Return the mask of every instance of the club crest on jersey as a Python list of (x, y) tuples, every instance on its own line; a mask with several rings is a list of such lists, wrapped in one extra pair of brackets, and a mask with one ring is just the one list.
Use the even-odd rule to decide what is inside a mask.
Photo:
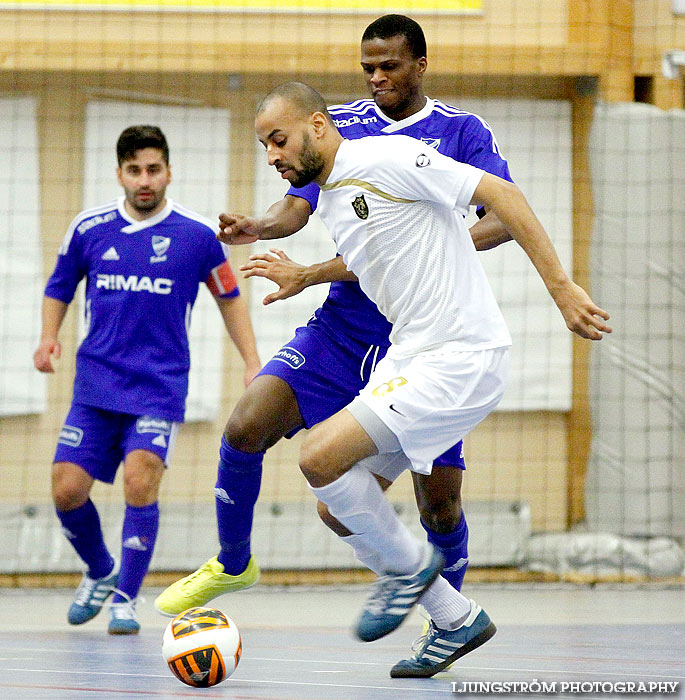
[(355, 212), (358, 217), (363, 220), (368, 218), (369, 212), (368, 206), (366, 202), (363, 194), (358, 196), (353, 200), (352, 205)]
[(421, 138), (420, 140), (424, 143), (437, 150), (440, 146), (441, 140), (440, 138)]
[(152, 263), (165, 261), (168, 258), (165, 254), (169, 247), (171, 242), (171, 238), (157, 235), (152, 236), (152, 245), (155, 255), (150, 257), (150, 262)]

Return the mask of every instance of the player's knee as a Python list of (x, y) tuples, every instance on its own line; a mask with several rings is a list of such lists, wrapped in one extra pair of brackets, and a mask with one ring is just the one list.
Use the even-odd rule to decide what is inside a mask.
[(266, 451), (287, 434), (302, 424), (295, 395), (287, 383), (277, 378), (269, 376), (259, 376), (252, 382), (235, 407), (227, 423), (224, 434), (226, 441), (235, 449), (248, 453), (253, 453)]
[(305, 442), (302, 447), (300, 452), (299, 465), (301, 471), (311, 486), (319, 486), (320, 477), (321, 477), (319, 466), (316, 455), (316, 451), (308, 447)]
[(260, 428), (259, 422), (255, 415), (249, 412), (235, 410), (229, 419), (225, 429), (224, 436), (229, 445), (235, 449), (248, 453), (254, 453), (264, 451), (270, 447), (267, 443), (266, 435)]
[(267, 410), (258, 398), (252, 399), (246, 393), (233, 411), (226, 425), (224, 436), (229, 445), (235, 449), (248, 453), (254, 453), (266, 451), (282, 438), (287, 431), (273, 415), (271, 411)]
[(419, 511), (421, 519), (428, 528), (439, 534), (447, 534), (453, 532), (459, 524), (462, 515), (461, 502), (460, 498), (446, 496), (443, 498), (430, 500), (419, 504)]
[(53, 464), (52, 475), (52, 495), (55, 508), (60, 511), (71, 511), (83, 505), (89, 499), (89, 485), (86, 481), (76, 478), (72, 470), (63, 467), (60, 463)]
[(148, 474), (133, 472), (126, 472), (124, 478), (124, 489), (125, 499), (127, 504), (135, 507), (142, 507), (152, 504), (158, 500), (158, 493), (159, 481)]
[(158, 500), (159, 487), (164, 471), (164, 466), (159, 457), (151, 453), (139, 451), (133, 459), (130, 454), (124, 468), (124, 492), (126, 503), (135, 507), (141, 507), (152, 504)]
[(80, 490), (72, 489), (65, 485), (62, 485), (57, 488), (53, 488), (53, 500), (55, 507), (58, 511), (71, 511), (83, 505), (88, 499), (88, 494), (83, 494)]
[(326, 485), (335, 479), (329, 473), (327, 466), (327, 455), (316, 440), (311, 439), (311, 433), (305, 440), (301, 446), (299, 465), (303, 474), (311, 486), (316, 487), (320, 487)]

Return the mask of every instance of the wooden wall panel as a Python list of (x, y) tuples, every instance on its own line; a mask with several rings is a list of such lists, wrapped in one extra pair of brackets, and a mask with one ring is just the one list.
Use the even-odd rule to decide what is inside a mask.
[[(46, 277), (69, 219), (81, 208), (80, 149), (84, 102), (91, 96), (149, 95), (149, 99), (189, 100), (194, 104), (228, 107), (233, 115), (231, 188), (226, 201), (239, 210), (252, 209), (252, 110), (256, 97), (284, 79), (303, 78), (321, 90), (344, 99), (366, 94), (359, 70), (359, 40), (370, 16), (326, 16), (0, 11), (0, 91), (5, 94), (34, 94), (40, 97), (42, 205)], [(439, 94), (569, 98), (574, 103), (574, 277), (587, 284), (587, 259), (592, 219), (592, 204), (585, 148), (595, 95), (573, 91), (575, 77), (597, 76), (600, 96), (609, 100), (631, 100), (633, 73), (653, 76), (655, 101), (662, 106), (682, 106), (682, 81), (666, 81), (659, 76), (661, 50), (685, 46), (685, 18), (673, 19), (669, 0), (486, 0), (483, 17), (421, 18), (429, 44), (428, 92)], [(583, 476), (591, 436), (587, 395), (588, 343), (575, 342), (573, 408), (570, 414), (512, 414), (492, 416), (468, 441), (468, 497), (510, 497), (520, 486), (533, 503), (536, 529), (560, 529), (583, 518)], [(61, 336), (66, 340), (60, 373), (50, 380), (50, 413), (39, 417), (0, 420), (0, 458), (3, 470), (3, 498), (16, 503), (27, 498), (49, 500), (48, 466), (71, 391), (74, 346), (72, 312)], [(225, 413), (213, 423), (187, 426), (181, 431), (173, 477), (165, 481), (165, 499), (183, 499), (190, 483), (198, 498), (211, 500), (219, 436), (238, 395), (240, 371), (236, 353), (227, 340), (228, 366), (224, 379)], [(263, 494), (297, 500), (310, 497), (296, 466), (297, 440), (283, 442), (268, 454)], [(394, 492), (398, 500), (412, 497), (409, 483), (402, 482)], [(491, 472), (494, 462), (502, 463), (502, 473)], [(246, 253), (237, 250), (233, 258), (237, 264)], [(540, 444), (549, 452), (540, 457)]]

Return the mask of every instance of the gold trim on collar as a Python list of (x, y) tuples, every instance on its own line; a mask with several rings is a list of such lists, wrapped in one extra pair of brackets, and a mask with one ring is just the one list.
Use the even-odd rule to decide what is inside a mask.
[(331, 190), (348, 186), (353, 186), (360, 187), (387, 200), (399, 203), (411, 203), (419, 200), (414, 200), (401, 198), (382, 191), (372, 184), (365, 181), (353, 178), (351, 178), (320, 186), (322, 190)]

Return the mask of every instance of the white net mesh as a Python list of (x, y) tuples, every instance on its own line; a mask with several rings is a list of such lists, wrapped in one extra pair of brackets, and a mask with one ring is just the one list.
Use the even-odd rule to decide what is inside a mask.
[[(169, 138), (174, 177), (168, 195), (215, 222), (219, 211), (261, 212), (284, 194), (284, 184), (268, 167), (253, 132), (254, 106), (267, 90), (285, 80), (304, 79), (334, 104), (367, 96), (359, 65), (359, 41), (366, 25), (385, 11), (408, 12), (422, 24), (428, 40), (427, 95), (484, 117), (492, 129), (512, 173), (553, 239), (565, 267), (584, 285), (611, 314), (617, 331), (590, 354), (586, 343), (574, 342), (529, 262), (513, 242), (480, 256), (514, 338), (510, 386), (501, 405), (466, 441), (465, 509), (471, 527), (471, 564), (588, 575), (674, 575), (682, 571), (683, 503), (683, 158), (682, 109), (669, 113), (642, 105), (593, 105), (598, 88), (607, 100), (630, 102), (634, 95), (667, 107), (683, 107), (682, 76), (665, 79), (660, 72), (662, 53), (685, 42), (685, 18), (673, 18), (668, 0), (636, 0), (627, 12), (612, 12), (615, 3), (539, 2), (533, 0), (385, 3), (323, 1), (278, 3), (258, 1), (0, 2), (0, 351), (0, 516), (6, 533), (0, 548), (0, 573), (75, 571), (81, 566), (60, 530), (51, 502), (49, 468), (59, 430), (70, 406), (79, 315), (70, 310), (61, 331), (63, 354), (55, 375), (47, 378), (33, 370), (31, 356), (39, 340), (41, 295), (66, 227), (77, 212), (118, 196), (114, 141), (128, 123), (158, 122)], [(193, 316), (189, 411), (161, 497), (162, 523), (153, 569), (192, 569), (217, 551), (213, 494), (220, 434), (243, 389), (242, 363), (204, 291)], [(317, 521), (313, 499), (296, 465), (300, 437), (281, 442), (267, 454), (253, 542), (263, 567), (296, 570), (355, 567), (351, 553)], [(265, 308), (260, 301), (274, 286), (262, 280), (240, 281), (249, 304), (263, 362), (307, 320), (326, 294), (326, 285)], [(297, 261), (311, 263), (331, 258), (335, 249), (317, 217), (295, 239), (276, 244)], [(111, 548), (118, 548), (123, 507), (120, 476), (112, 489), (97, 484), (93, 492)], [(403, 519), (422, 537), (410, 482), (404, 475), (389, 493)], [(238, 248), (231, 253), (235, 270), (249, 253)]]

